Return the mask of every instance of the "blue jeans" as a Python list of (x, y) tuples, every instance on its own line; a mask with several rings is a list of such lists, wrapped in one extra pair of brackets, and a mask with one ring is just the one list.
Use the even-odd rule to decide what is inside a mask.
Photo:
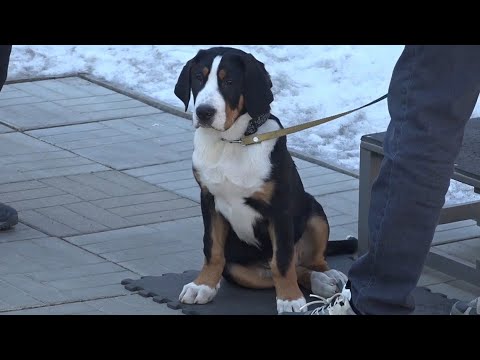
[(0, 45), (0, 92), (5, 82), (6, 81), (8, 68), (10, 55), (11, 54), (12, 46), (10, 45)]
[(359, 312), (365, 314), (410, 314), (415, 306), (412, 294), (421, 274), (432, 240), (453, 172), (454, 162), (461, 148), (465, 125), (472, 114), (480, 91), (480, 46), (406, 46), (393, 71), (388, 96), (388, 105), (391, 119), (384, 143), (385, 154), (378, 177), (373, 184), (369, 217), (369, 251), (355, 262), (349, 273), (353, 307)]

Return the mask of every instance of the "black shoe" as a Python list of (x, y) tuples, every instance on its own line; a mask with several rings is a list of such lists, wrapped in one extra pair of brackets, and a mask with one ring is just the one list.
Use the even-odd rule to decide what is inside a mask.
[(0, 203), (0, 230), (5, 230), (10, 228), (14, 226), (18, 223), (18, 214), (16, 210), (9, 206), (2, 203)]

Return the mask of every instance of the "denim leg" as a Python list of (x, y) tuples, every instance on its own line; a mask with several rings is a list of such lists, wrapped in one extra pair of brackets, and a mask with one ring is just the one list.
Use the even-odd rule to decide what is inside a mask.
[(410, 314), (414, 309), (415, 305), (411, 294), (418, 282), (428, 253), (453, 172), (453, 165), (461, 147), (465, 125), (472, 113), (480, 91), (480, 46), (406, 46), (394, 69), (389, 88), (388, 104), (391, 120), (387, 130), (384, 146), (385, 155), (379, 175), (372, 188), (369, 216), (369, 251), (355, 262), (349, 273), (353, 305), (360, 312), (366, 314)]
[(6, 80), (9, 62), (12, 46), (10, 45), (0, 45), (0, 92)]

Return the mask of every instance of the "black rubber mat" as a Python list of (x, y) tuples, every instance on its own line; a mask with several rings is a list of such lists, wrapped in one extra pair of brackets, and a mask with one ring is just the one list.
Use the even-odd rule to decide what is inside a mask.
[[(213, 301), (203, 305), (193, 305), (183, 304), (178, 301), (178, 297), (184, 285), (194, 280), (199, 271), (190, 270), (183, 273), (170, 273), (159, 276), (146, 276), (136, 280), (128, 279), (121, 281), (128, 291), (139, 291), (139, 295), (146, 297), (153, 297), (153, 301), (161, 303), (167, 303), (167, 306), (173, 309), (181, 309), (184, 314), (193, 315), (276, 315), (275, 290), (257, 290), (247, 289), (222, 280), (221, 287)], [(456, 300), (449, 299), (444, 295), (430, 292), (427, 288), (417, 287), (414, 292), (416, 304), (415, 315), (447, 315)], [(335, 256), (328, 259), (330, 267), (347, 273), (353, 260), (350, 256)], [(317, 299), (308, 297), (309, 292), (304, 292), (307, 302)], [(315, 308), (310, 306), (309, 310)]]

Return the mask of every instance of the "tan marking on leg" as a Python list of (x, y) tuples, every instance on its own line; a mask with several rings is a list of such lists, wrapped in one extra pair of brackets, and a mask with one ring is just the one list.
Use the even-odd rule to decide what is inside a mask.
[(307, 222), (305, 231), (302, 237), (296, 245), (297, 259), (297, 265), (303, 266), (309, 269), (317, 271), (327, 271), (329, 268), (324, 256), (329, 236), (329, 224), (321, 217), (314, 214)]
[(194, 283), (198, 285), (207, 285), (212, 288), (215, 288), (220, 281), (225, 264), (224, 247), (229, 228), (229, 225), (221, 214), (217, 212), (212, 214), (211, 235), (212, 243), (210, 261), (205, 260), (203, 267), (200, 273)]
[(227, 264), (228, 272), (231, 277), (238, 285), (253, 289), (265, 289), (274, 287), (274, 284), (271, 272), (269, 268), (265, 266), (259, 265), (252, 265), (246, 266), (238, 264), (233, 263), (231, 264)]
[(270, 267), (272, 271), (272, 275), (276, 291), (277, 298), (283, 300), (296, 300), (303, 297), (303, 294), (298, 285), (295, 267), (295, 249), (293, 252), (291, 260), (286, 273), (282, 275), (277, 265), (277, 259), (276, 255), (277, 251), (277, 242), (276, 233), (273, 225), (271, 223), (268, 228), (270, 237), (272, 242), (273, 254)]
[(311, 289), (311, 276), (312, 270), (302, 266), (297, 266), (296, 269), (297, 276), (297, 280), (300, 285), (306, 289), (312, 290)]
[(301, 238), (296, 245), (296, 252), (297, 256), (296, 261), (296, 268), (298, 283), (307, 289), (311, 290), (311, 275), (312, 271), (323, 272), (329, 270), (329, 268), (324, 256), (325, 251), (329, 236), (329, 227), (327, 222), (320, 216), (314, 215), (307, 222), (305, 231)]

